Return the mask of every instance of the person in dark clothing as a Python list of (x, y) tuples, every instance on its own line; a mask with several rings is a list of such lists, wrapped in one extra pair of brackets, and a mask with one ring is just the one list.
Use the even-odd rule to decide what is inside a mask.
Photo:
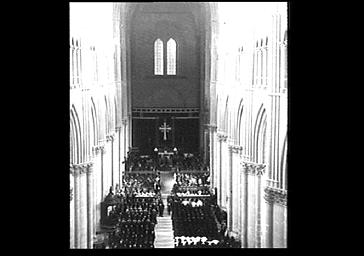
[(162, 217), (163, 217), (164, 205), (162, 200), (160, 200), (159, 203), (158, 207), (159, 205), (159, 216)]
[(170, 196), (168, 196), (167, 201), (167, 207), (168, 215), (172, 214), (171, 213), (171, 206), (172, 200)]

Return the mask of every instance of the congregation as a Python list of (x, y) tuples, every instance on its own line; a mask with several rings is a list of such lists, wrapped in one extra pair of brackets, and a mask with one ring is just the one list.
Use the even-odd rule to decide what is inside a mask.
[[(110, 194), (104, 199), (112, 206), (108, 214), (107, 218), (103, 223), (108, 226), (113, 228), (108, 237), (107, 248), (121, 249), (122, 248), (154, 248), (154, 242), (156, 237), (155, 230), (157, 223), (157, 217), (163, 217), (164, 209), (165, 206), (162, 199), (161, 190), (161, 177), (159, 171), (147, 172), (135, 172), (132, 171), (125, 174), (121, 188), (116, 190), (115, 195), (110, 187)], [(225, 235), (223, 224), (218, 228), (217, 222), (221, 220), (221, 217), (216, 210), (216, 201), (215, 194), (210, 190), (209, 173), (197, 171), (192, 173), (180, 172), (174, 172), (174, 184), (170, 194), (167, 196), (167, 213), (171, 216), (174, 233), (174, 238), (175, 248), (232, 248), (239, 245)], [(150, 158), (133, 155), (132, 159), (143, 167), (148, 166)], [(188, 160), (182, 160), (178, 163), (196, 163), (196, 158), (192, 158), (187, 155)]]

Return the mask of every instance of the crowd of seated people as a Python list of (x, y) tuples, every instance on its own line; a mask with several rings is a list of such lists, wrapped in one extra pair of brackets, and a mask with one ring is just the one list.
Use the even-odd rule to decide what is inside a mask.
[(158, 166), (157, 161), (153, 157), (147, 156), (142, 156), (138, 153), (129, 153), (127, 158), (125, 158), (125, 160), (126, 170), (131, 171), (138, 171), (136, 172), (143, 171), (156, 171)]
[(125, 163), (125, 170), (132, 172), (141, 172), (146, 171), (153, 172), (158, 171), (169, 170), (168, 167), (173, 167), (180, 171), (208, 171), (208, 167), (204, 164), (201, 157), (197, 154), (186, 153), (180, 152), (176, 152), (167, 156), (164, 156), (153, 153), (152, 155), (141, 155), (140, 152), (135, 151), (130, 151), (125, 158), (123, 163)]
[[(227, 236), (226, 227), (219, 230), (218, 229), (214, 214), (215, 212), (213, 207), (214, 203), (211, 197), (198, 197), (194, 198), (184, 197), (179, 197), (176, 195), (170, 197), (172, 212), (172, 221), (175, 237), (175, 248), (240, 248), (241, 244), (232, 237)], [(220, 219), (225, 217), (220, 215)]]
[(203, 162), (200, 156), (197, 153), (196, 155), (187, 153), (178, 153), (172, 160), (174, 166), (180, 171), (207, 171), (207, 167)]
[(219, 246), (220, 241), (215, 239), (210, 241), (206, 238), (208, 237), (201, 237), (197, 236), (197, 237), (182, 236), (180, 237), (175, 237), (175, 248), (218, 248)]
[(158, 173), (154, 174), (132, 173), (128, 173), (124, 178), (124, 191), (125, 195), (130, 196), (154, 196), (160, 192), (161, 185), (160, 184), (160, 177)]
[[(190, 201), (185, 204), (181, 198), (178, 198), (173, 201), (172, 206), (172, 223), (174, 231), (175, 236), (206, 236), (209, 240), (218, 239), (218, 235), (217, 226), (212, 214), (209, 204), (196, 205), (198, 201)], [(192, 203), (192, 202), (195, 202), (194, 207)]]
[(175, 173), (175, 181), (178, 186), (206, 186), (210, 185), (209, 174), (210, 173), (205, 172), (203, 173)]
[(241, 243), (238, 241), (233, 237), (226, 236), (223, 240), (219, 240), (215, 239), (210, 241), (205, 237), (188, 237), (183, 236), (179, 237), (175, 237), (175, 248), (241, 248)]
[(152, 197), (146, 198), (129, 197), (124, 200), (123, 204), (116, 207), (112, 215), (118, 215), (118, 222), (116, 231), (110, 236), (110, 248), (154, 248), (154, 241), (155, 237), (154, 228), (157, 222), (157, 215), (159, 210), (158, 206), (158, 202), (160, 199)]
[(176, 184), (174, 184), (172, 190), (172, 194), (175, 194), (180, 197), (187, 196), (201, 196), (201, 195), (205, 196), (210, 195), (210, 192), (209, 187), (190, 188), (191, 187), (181, 187)]

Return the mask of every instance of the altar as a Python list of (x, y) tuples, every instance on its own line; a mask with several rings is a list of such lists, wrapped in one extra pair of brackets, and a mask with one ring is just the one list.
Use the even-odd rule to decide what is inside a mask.
[(170, 158), (171, 157), (175, 154), (173, 151), (166, 151), (167, 150), (160, 152), (159, 150), (158, 152), (158, 156)]

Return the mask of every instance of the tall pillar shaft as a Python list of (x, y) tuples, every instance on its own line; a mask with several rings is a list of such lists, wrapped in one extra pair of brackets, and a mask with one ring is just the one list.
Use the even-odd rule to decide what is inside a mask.
[(74, 248), (79, 248), (81, 243), (80, 238), (80, 232), (81, 228), (80, 223), (80, 184), (79, 179), (80, 181), (79, 172), (79, 168), (76, 166), (74, 166), (73, 172), (74, 176)]
[(89, 163), (87, 167), (88, 167), (87, 174), (87, 248), (92, 249), (93, 247), (94, 227), (94, 219), (93, 214), (94, 216), (93, 205), (93, 163)]
[(233, 194), (232, 192), (233, 188), (232, 184), (233, 178), (233, 149), (231, 145), (229, 145), (228, 148), (228, 179), (227, 194), (227, 198), (228, 220), (228, 230), (231, 231), (233, 230), (233, 203), (232, 205), (233, 198)]
[(80, 247), (78, 248), (87, 248), (87, 185), (86, 170), (87, 170), (85, 166), (82, 166), (79, 178), (80, 190), (80, 241)]
[(248, 246), (248, 179), (247, 168), (244, 162), (240, 160), (240, 173), (241, 181), (240, 179), (241, 199), (241, 216), (240, 214), (241, 222), (241, 229), (240, 227), (241, 233), (241, 244), (242, 248), (247, 248)]
[(74, 196), (74, 178), (72, 173), (71, 172), (70, 179), (70, 249), (75, 248), (75, 219)]

